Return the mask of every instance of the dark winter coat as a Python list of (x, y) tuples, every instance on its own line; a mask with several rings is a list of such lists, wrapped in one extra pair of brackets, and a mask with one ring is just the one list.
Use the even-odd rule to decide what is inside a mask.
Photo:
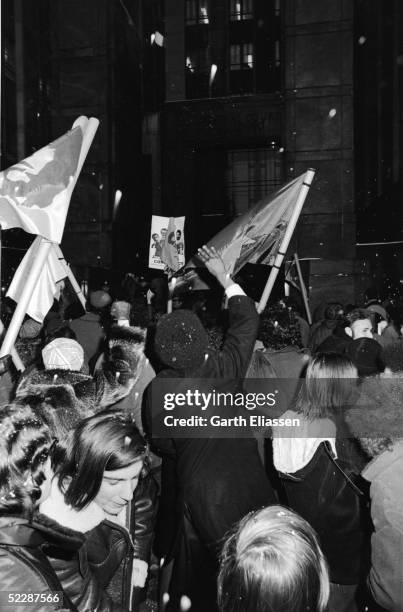
[(37, 528), (42, 530), (46, 541), (43, 548), (64, 590), (79, 612), (128, 612), (128, 609), (113, 601), (108, 595), (89, 566), (85, 535), (75, 530), (66, 527), (42, 514), (37, 516)]
[(309, 522), (318, 534), (322, 549), (329, 564), (331, 582), (342, 584), (358, 584), (365, 572), (366, 546), (369, 542), (369, 525), (366, 504), (367, 498), (362, 487), (358, 488), (354, 482), (355, 478), (352, 472), (351, 458), (354, 452), (350, 447), (350, 439), (337, 440), (338, 457), (336, 460), (328, 442), (322, 442), (307, 465), (291, 474), (280, 473), (289, 506)]
[(102, 368), (92, 376), (71, 370), (32, 370), (23, 374), (17, 386), (16, 397), (24, 397), (28, 395), (36, 396), (40, 400), (57, 407), (69, 405), (80, 415), (84, 417), (111, 406), (128, 395), (138, 380), (140, 363), (144, 358), (145, 331), (140, 328), (134, 327), (123, 328), (115, 326), (111, 329), (109, 343), (109, 350)]
[(2, 599), (1, 609), (16, 612), (25, 612), (30, 609), (40, 612), (47, 612), (59, 610), (76, 612), (76, 608), (64, 593), (61, 584), (43, 551), (46, 540), (46, 536), (31, 523), (24, 519), (2, 516), (0, 520), (0, 581), (2, 597), (6, 595), (5, 591), (14, 591), (21, 594), (31, 592), (37, 594), (61, 593), (60, 602), (52, 602), (29, 604), (21, 604), (15, 603), (10, 607), (5, 605), (6, 600)]
[[(192, 601), (192, 610), (215, 610), (217, 555), (226, 534), (244, 515), (251, 511), (274, 502), (275, 496), (267, 478), (258, 454), (256, 442), (253, 438), (221, 438), (213, 436), (208, 438), (179, 439), (152, 439), (152, 447), (163, 456), (162, 477), (162, 489), (159, 530), (165, 537), (164, 542), (159, 541), (161, 553), (167, 558), (175, 557), (175, 567), (172, 580), (171, 597), (186, 593)], [(235, 295), (229, 299), (229, 327), (222, 350), (210, 352), (208, 358), (197, 371), (192, 373), (167, 370), (160, 373), (155, 380), (159, 381), (165, 377), (178, 379), (177, 392), (186, 390), (188, 383), (186, 376), (203, 379), (201, 392), (215, 390), (225, 393), (235, 393), (239, 390), (250, 360), (256, 338), (259, 318), (253, 301), (244, 295)], [(144, 414), (149, 433), (152, 429), (151, 390), (148, 389)], [(221, 417), (233, 417), (245, 409), (231, 406), (219, 407)], [(171, 538), (167, 538), (167, 531), (171, 531)]]

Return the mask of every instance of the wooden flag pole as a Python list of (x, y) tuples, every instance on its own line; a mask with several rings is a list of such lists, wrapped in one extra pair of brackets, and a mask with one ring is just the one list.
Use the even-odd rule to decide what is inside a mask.
[(258, 313), (262, 312), (266, 306), (285, 255), (306, 198), (313, 179), (315, 174), (315, 169), (307, 169), (304, 180), (297, 198), (293, 212), (287, 227), (273, 266), (263, 292), (257, 309)]
[(53, 243), (41, 237), (36, 256), (22, 294), (18, 303), (4, 339), (0, 351), (0, 357), (10, 354), (22, 324), (30, 300), (34, 289), (39, 279), (40, 274), (52, 247)]
[(81, 288), (76, 279), (73, 272), (67, 262), (61, 250), (60, 246), (55, 244), (54, 246), (55, 248), (56, 254), (58, 258), (66, 272), (66, 275), (70, 282), (82, 306), (86, 311), (86, 300)]
[(300, 263), (297, 253), (294, 254), (294, 259), (297, 270), (301, 291), (305, 309), (309, 325), (312, 325), (312, 318), (309, 303), (306, 287), (301, 270)]

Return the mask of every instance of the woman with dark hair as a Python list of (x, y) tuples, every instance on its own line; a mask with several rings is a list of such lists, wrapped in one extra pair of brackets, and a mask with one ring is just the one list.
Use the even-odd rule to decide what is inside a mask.
[(34, 609), (38, 612), (47, 612), (51, 610), (76, 610), (63, 592), (62, 586), (43, 551), (46, 540), (46, 535), (35, 521), (36, 507), (49, 494), (51, 475), (50, 456), (54, 442), (47, 426), (37, 418), (29, 406), (8, 405), (0, 408), (0, 608), (18, 611)]
[(138, 540), (133, 541), (125, 524), (127, 507), (144, 472), (148, 451), (144, 440), (133, 423), (128, 421), (120, 413), (98, 414), (81, 422), (71, 433), (58, 458), (50, 496), (40, 507), (41, 513), (38, 518), (42, 525), (58, 535), (45, 551), (66, 592), (81, 612), (121, 612), (130, 610), (134, 586), (143, 586), (147, 575), (147, 563), (142, 559)]
[(351, 437), (344, 424), (344, 411), (355, 399), (357, 369), (346, 356), (334, 354), (319, 354), (310, 360), (307, 370), (305, 382), (297, 398), (295, 410), (286, 411), (282, 418), (298, 418), (299, 426), (295, 428), (287, 428), (286, 434), (273, 430), (273, 454), (274, 464), (282, 481), (289, 506), (309, 522), (318, 534), (324, 552), (329, 564), (331, 587), (330, 591), (329, 612), (352, 612), (357, 610), (354, 602), (357, 586), (365, 572), (365, 545), (369, 543), (365, 538), (366, 523), (362, 514), (365, 498), (364, 493), (353, 482), (363, 466), (357, 464), (361, 458), (352, 441), (345, 438)]

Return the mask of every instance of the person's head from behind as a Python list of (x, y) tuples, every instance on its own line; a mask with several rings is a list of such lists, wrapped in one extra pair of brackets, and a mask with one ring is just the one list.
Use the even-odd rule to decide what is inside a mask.
[(48, 427), (45, 422), (38, 418), (29, 405), (20, 405), (16, 403), (0, 407), (0, 516), (4, 515), (31, 518), (36, 506), (49, 495), (51, 475), (50, 458), (54, 441)]
[(112, 299), (108, 292), (102, 289), (94, 291), (91, 292), (87, 301), (87, 310), (95, 312), (104, 312), (111, 305)]
[(42, 350), (42, 358), (45, 370), (61, 369), (62, 370), (80, 371), (82, 369), (84, 362), (84, 350), (80, 344), (75, 340), (67, 337), (59, 337), (46, 344)]
[(329, 303), (326, 308), (325, 311), (324, 315), (326, 320), (336, 320), (342, 317), (344, 312), (343, 307), (340, 303)]
[(192, 372), (202, 365), (206, 358), (209, 342), (208, 336), (200, 320), (195, 313), (185, 309), (177, 309), (171, 313), (163, 315), (159, 320), (156, 327), (154, 339), (154, 351), (160, 363), (167, 367), (188, 372)]
[(349, 325), (345, 328), (345, 332), (354, 340), (361, 338), (373, 338), (372, 329), (372, 322), (368, 314), (365, 310), (361, 309), (354, 309), (348, 316)]
[(308, 364), (304, 384), (301, 388), (297, 400), (297, 409), (309, 419), (333, 417), (342, 409), (346, 408), (352, 403), (357, 384), (357, 369), (353, 363), (348, 357), (334, 353), (318, 353), (315, 357), (311, 358)]
[(289, 509), (279, 506), (271, 506), (248, 515), (241, 520), (233, 534), (225, 542), (221, 556), (218, 580), (218, 604), (221, 612), (302, 612), (308, 610), (319, 612), (325, 611), (329, 596), (329, 584), (328, 569), (314, 530), (304, 519)]
[(117, 515), (132, 498), (147, 457), (147, 447), (145, 441), (134, 424), (126, 419), (119, 413), (108, 412), (91, 417), (81, 422), (70, 435), (65, 454), (56, 471), (60, 488), (64, 494), (65, 502), (77, 510), (85, 508), (93, 501), (108, 514)]

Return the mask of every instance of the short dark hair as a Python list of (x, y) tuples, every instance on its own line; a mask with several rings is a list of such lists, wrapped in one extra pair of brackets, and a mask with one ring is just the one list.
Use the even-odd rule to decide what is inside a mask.
[(348, 321), (350, 326), (354, 323), (359, 320), (371, 320), (370, 315), (366, 310), (360, 308), (356, 308), (350, 312), (347, 316)]
[(43, 467), (51, 451), (52, 439), (50, 431), (46, 424), (37, 417), (29, 405), (12, 404), (0, 407), (0, 515), (20, 516), (26, 518), (31, 518), (36, 504), (41, 495), (40, 485), (44, 482), (45, 478)]
[(271, 506), (252, 513), (242, 519), (224, 545), (222, 553), (218, 581), (218, 604), (221, 612), (271, 612), (282, 610), (293, 612), (308, 610), (323, 612), (326, 607), (329, 596), (329, 581), (327, 565), (313, 529), (304, 519), (289, 509), (279, 506)]
[[(81, 510), (94, 500), (100, 489), (105, 470), (110, 471), (121, 469), (139, 461), (145, 460), (148, 455), (148, 449), (145, 441), (132, 421), (127, 420), (121, 413), (100, 413), (81, 422), (71, 434), (66, 446), (64, 459), (56, 472), (60, 488), (64, 494), (66, 503), (70, 505), (77, 510)], [(68, 482), (67, 488), (64, 482)]]

